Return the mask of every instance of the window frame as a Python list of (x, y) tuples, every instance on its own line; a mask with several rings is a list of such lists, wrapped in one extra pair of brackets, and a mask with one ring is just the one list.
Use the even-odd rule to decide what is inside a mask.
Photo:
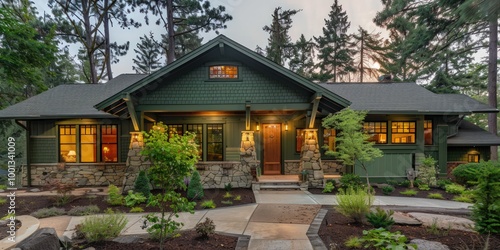
[[(58, 156), (59, 162), (75, 163), (78, 162), (78, 134), (77, 132), (79, 128), (75, 125), (59, 125), (57, 129), (58, 129)], [(72, 149), (68, 150), (68, 155), (67, 153), (64, 157), (62, 147), (64, 145), (75, 145), (73, 146), (75, 153), (75, 155), (70, 155), (74, 157), (74, 161), (68, 161), (68, 159), (65, 159), (66, 156), (69, 157), (69, 153)], [(62, 136), (74, 136), (74, 142), (69, 143), (67, 142), (62, 142), (62, 139), (61, 141)], [(65, 134), (61, 134), (61, 129), (65, 129)], [(69, 134), (66, 134), (66, 130), (68, 130), (69, 128)]]
[[(206, 127), (206, 139), (207, 137), (206, 144), (207, 152), (206, 156), (206, 160), (207, 162), (216, 161), (223, 161), (224, 159), (224, 124), (218, 123), (214, 123), (212, 124), (207, 124)], [(215, 141), (211, 141), (210, 135), (209, 131), (211, 126), (217, 126), (215, 129), (220, 129), (221, 136), (220, 134), (220, 140)], [(209, 159), (209, 155), (211, 152), (214, 156), (219, 154), (217, 153), (219, 152), (215, 152), (215, 145), (220, 145), (220, 159)], [(209, 151), (209, 146), (210, 142), (213, 146), (214, 150), (214, 152)]]
[[(417, 126), (417, 125), (416, 121), (392, 121), (391, 124), (391, 144), (397, 144), (395, 145), (406, 144), (416, 144)], [(395, 140), (394, 135), (398, 135), (399, 134), (412, 134), (413, 136), (413, 141), (411, 141), (403, 140), (403, 137), (399, 138), (399, 142)], [(403, 132), (396, 131), (400, 129), (405, 129), (405, 123), (409, 124), (408, 128), (409, 132), (401, 131)], [(402, 128), (397, 128), (395, 131), (394, 126), (394, 124), (398, 123), (402, 123)], [(413, 124), (413, 128), (412, 129), (411, 124)], [(413, 129), (413, 132), (410, 131)]]
[[(100, 128), (101, 133), (100, 136), (100, 142), (101, 162), (108, 162), (115, 163), (119, 162), (119, 145), (118, 140), (119, 142), (118, 136), (119, 132), (118, 131), (118, 126), (114, 124), (109, 124), (105, 125), (101, 125)], [(116, 161), (112, 160), (108, 161), (106, 159), (106, 154), (104, 151), (104, 147), (107, 147), (104, 145), (115, 145), (116, 149)], [(103, 139), (105, 135), (114, 135), (116, 140), (114, 141), (116, 142), (104, 142), (105, 140)], [(114, 128), (115, 134), (107, 134), (103, 133), (104, 129), (109, 129), (106, 127), (110, 127), (111, 131), (113, 131), (113, 126)]]
[[(241, 71), (241, 69), (240, 65), (235, 64), (231, 63), (215, 63), (217, 64), (212, 64), (208, 65), (207, 70), (208, 71), (207, 78), (210, 81), (232, 81), (239, 80), (241, 79), (240, 75)], [(212, 72), (212, 68), (215, 67), (235, 67), (236, 71), (235, 77), (213, 77)], [(230, 75), (226, 73), (227, 74), (220, 74), (223, 75)]]
[[(376, 144), (384, 144), (382, 145), (388, 144), (388, 137), (389, 133), (388, 132), (389, 130), (387, 121), (365, 121), (363, 124), (363, 129), (364, 133), (368, 134), (371, 137), (367, 140)], [(374, 138), (378, 135), (385, 135), (385, 142), (379, 142), (379, 140), (372, 140), (372, 138)], [(367, 130), (367, 124), (371, 124), (375, 125), (373, 126), (374, 132), (371, 132)], [(381, 125), (385, 125), (385, 133), (381, 130), (383, 130), (384, 127)], [(377, 128), (377, 124), (380, 124), (381, 126)], [(377, 132), (377, 129), (382, 131), (379, 132)]]
[[(430, 120), (424, 120), (424, 129), (423, 127), (424, 135), (424, 145), (428, 146), (433, 145), (434, 145), (433, 127), (433, 121), (429, 119)], [(427, 143), (426, 138), (426, 130), (427, 130), (430, 129), (430, 133), (427, 133), (430, 135), (430, 139), (431, 143), (429, 144)], [(428, 127), (429, 125), (430, 122), (430, 128)]]

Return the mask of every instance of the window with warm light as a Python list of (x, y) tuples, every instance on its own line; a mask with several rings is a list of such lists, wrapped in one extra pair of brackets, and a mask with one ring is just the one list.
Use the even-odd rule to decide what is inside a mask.
[(222, 161), (223, 159), (223, 125), (221, 124), (208, 124), (207, 127), (207, 161)]
[(169, 138), (173, 137), (172, 136), (172, 134), (179, 134), (177, 135), (182, 136), (183, 134), (183, 125), (181, 124), (172, 124), (170, 125), (166, 125), (168, 126)]
[(425, 120), (424, 123), (424, 135), (425, 145), (433, 145), (433, 138), (432, 121), (430, 120)]
[(209, 78), (212, 79), (237, 79), (238, 77), (238, 66), (222, 65), (218, 65), (216, 66), (210, 66), (209, 69)]
[(198, 148), (198, 153), (201, 160), (203, 157), (203, 153), (202, 149), (203, 143), (203, 125), (201, 124), (188, 124), (187, 127), (187, 131), (191, 133), (195, 134), (194, 142), (195, 142)]
[(103, 162), (117, 162), (118, 160), (118, 146), (117, 129), (117, 125), (104, 125), (102, 126), (101, 127), (101, 157)]
[(73, 125), (67, 125), (63, 126), (59, 126), (59, 141), (60, 161), (63, 162), (76, 162), (76, 127)]
[(415, 143), (416, 133), (416, 122), (392, 122), (391, 131), (392, 135), (391, 142), (394, 144), (413, 144)]
[(96, 158), (97, 152), (96, 153), (97, 135), (97, 129), (95, 125), (84, 125), (80, 126), (80, 162), (96, 162)]
[(323, 145), (327, 145), (329, 151), (335, 151), (336, 149), (336, 130), (334, 129), (324, 129), (323, 134)]
[(385, 122), (364, 122), (363, 129), (364, 127), (364, 132), (368, 134), (370, 137), (368, 140), (377, 144), (386, 144), (387, 142), (387, 123)]
[(468, 162), (478, 163), (480, 160), (480, 154), (476, 153), (471, 153), (473, 154), (468, 154)]

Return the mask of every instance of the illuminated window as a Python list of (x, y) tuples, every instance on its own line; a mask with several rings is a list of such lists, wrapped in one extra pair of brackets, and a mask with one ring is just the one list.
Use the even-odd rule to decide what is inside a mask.
[(433, 144), (432, 129), (432, 121), (430, 120), (425, 120), (424, 123), (424, 135), (425, 145), (431, 145)]
[(207, 161), (222, 161), (223, 159), (223, 125), (221, 124), (210, 124), (208, 125), (207, 126)]
[(480, 161), (480, 154), (475, 154), (476, 153), (472, 154), (468, 154), (468, 162), (472, 162), (477, 163)]
[(103, 125), (101, 128), (101, 157), (103, 162), (117, 162), (118, 160), (118, 150), (117, 143), (118, 145), (117, 136), (117, 125)]
[(76, 162), (76, 127), (73, 125), (70, 126), (66, 125), (68, 126), (60, 126), (59, 129), (60, 151), (60, 161), (63, 162)]
[(97, 139), (96, 141), (97, 135), (97, 129), (95, 125), (81, 125), (80, 128), (80, 162), (96, 162), (96, 149)]
[(411, 144), (415, 143), (416, 127), (416, 123), (414, 122), (392, 122), (391, 133), (392, 131), (392, 138), (391, 142), (394, 144)]
[(196, 135), (194, 140), (198, 147), (198, 153), (201, 160), (203, 157), (202, 144), (203, 146), (203, 125), (201, 124), (188, 124), (187, 127), (187, 131)]
[(174, 125), (166, 125), (168, 126), (169, 138), (173, 137), (172, 136), (172, 134), (179, 134), (177, 135), (182, 136), (183, 134), (183, 125), (176, 124)]
[(386, 144), (387, 142), (387, 123), (385, 122), (365, 122), (364, 125), (364, 132), (368, 134), (370, 137), (368, 140), (377, 144)]
[(209, 69), (209, 78), (212, 79), (237, 79), (238, 77), (238, 68), (237, 66), (219, 65), (217, 66), (210, 66)]
[(323, 134), (323, 143), (324, 145), (328, 145), (328, 150), (330, 151), (334, 151), (336, 150), (336, 146), (335, 142), (336, 138), (336, 130), (334, 129), (324, 129)]

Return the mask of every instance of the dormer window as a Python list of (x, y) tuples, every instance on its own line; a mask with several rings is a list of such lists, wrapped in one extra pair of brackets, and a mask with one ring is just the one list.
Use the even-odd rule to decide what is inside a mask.
[(210, 66), (209, 69), (209, 79), (238, 79), (238, 66), (226, 65), (216, 65), (214, 66)]

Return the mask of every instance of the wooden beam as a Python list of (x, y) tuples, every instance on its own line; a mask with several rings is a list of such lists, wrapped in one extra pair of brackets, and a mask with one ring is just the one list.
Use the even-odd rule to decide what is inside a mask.
[(145, 119), (151, 122), (155, 122), (157, 121), (153, 118), (149, 116), (145, 115), (144, 114), (144, 119)]
[(246, 114), (245, 118), (246, 116), (245, 123), (246, 127), (245, 130), (249, 131), (251, 127), (251, 121), (250, 112), (251, 106), (250, 101), (246, 101), (245, 109), (246, 113)]
[(124, 99), (127, 105), (128, 111), (135, 131), (137, 132), (140, 131), (139, 124), (136, 113), (135, 108), (132, 102), (132, 100), (129, 93), (127, 93), (125, 98)]
[(311, 116), (309, 122), (309, 127), (310, 129), (314, 128), (315, 119), (318, 112), (318, 108), (321, 97), (322, 99), (322, 94), (320, 93), (315, 93), (311, 101), (313, 103), (313, 107), (311, 112)]

